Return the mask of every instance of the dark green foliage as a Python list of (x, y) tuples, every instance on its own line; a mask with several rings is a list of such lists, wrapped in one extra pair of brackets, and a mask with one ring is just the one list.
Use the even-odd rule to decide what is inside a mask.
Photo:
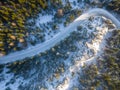
[[(27, 19), (29, 19), (31, 17), (37, 16), (35, 15), (39, 13), (39, 12), (47, 7), (47, 2), (44, 0), (11, 0), (13, 1), (9, 0), (3, 0), (5, 1), (0, 1), (0, 53), (5, 54), (9, 53), (12, 50), (13, 51), (17, 50), (17, 47), (14, 47), (19, 43), (20, 39), (25, 39), (26, 35), (27, 30), (28, 31), (26, 27), (27, 23), (26, 24)], [(25, 45), (25, 42), (24, 43)]]

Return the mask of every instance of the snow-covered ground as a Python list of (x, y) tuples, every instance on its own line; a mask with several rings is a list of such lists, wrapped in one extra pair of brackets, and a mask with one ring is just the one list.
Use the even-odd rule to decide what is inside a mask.
[[(11, 62), (19, 61), (27, 57), (31, 57), (35, 55), (45, 51), (51, 48), (61, 41), (62, 40), (63, 40), (70, 35), (70, 33), (74, 31), (76, 27), (80, 25), (84, 20), (97, 15), (99, 16), (103, 16), (109, 19), (115, 24), (117, 28), (120, 28), (120, 22), (111, 14), (105, 10), (97, 8), (90, 10), (82, 15), (80, 16), (71, 23), (70, 22), (69, 26), (68, 26), (63, 29), (65, 30), (55, 35), (54, 36), (54, 37), (49, 40), (46, 41), (42, 43), (38, 44), (34, 46), (32, 46), (25, 50), (20, 51), (13, 53), (10, 54), (2, 57), (0, 57), (0, 61), (1, 61), (0, 63), (3, 64)], [(11, 59), (11, 60), (8, 59), (12, 58)]]
[[(63, 23), (58, 25), (59, 28), (57, 33), (54, 33), (47, 23), (49, 23), (53, 21), (53, 15), (47, 15), (41, 16), (41, 14), (37, 17), (35, 25), (38, 27), (46, 26), (50, 29), (46, 29), (45, 34), (45, 41), (48, 40), (45, 44), (41, 45), (43, 46), (42, 48), (39, 44), (37, 47), (28, 47), (30, 48), (26, 49), (32, 53), (23, 53), (27, 51), (25, 51), (25, 50), (21, 52), (22, 53), (20, 56), (16, 56), (20, 54), (18, 51), (16, 55), (10, 56), (11, 54), (5, 59), (6, 61), (5, 63), (7, 63), (9, 59), (14, 61), (17, 59), (21, 60), (27, 56), (33, 56), (37, 53), (38, 55), (34, 57), (23, 59), (27, 61), (22, 61), (18, 63), (16, 62), (11, 64), (7, 64), (2, 67), (0, 65), (0, 90), (52, 90), (84, 90), (84, 87), (80, 84), (79, 79), (80, 76), (82, 72), (81, 73), (81, 68), (87, 64), (95, 63), (96, 62), (96, 58), (100, 57), (103, 52), (104, 48), (107, 46), (106, 41), (106, 39), (110, 37), (111, 35), (110, 29), (108, 24), (119, 27), (120, 25), (119, 21), (118, 21), (112, 16), (109, 17), (109, 15), (105, 13), (102, 14), (107, 17), (108, 18), (106, 18), (102, 16), (95, 16), (97, 15), (101, 15), (101, 11), (97, 9), (96, 12), (98, 13), (94, 13), (94, 9), (92, 12), (94, 14), (91, 18), (86, 16), (91, 14), (88, 14), (82, 16), (88, 17), (86, 18), (80, 17), (75, 20), (78, 24), (71, 25), (76, 28), (68, 28), (68, 31), (64, 31), (66, 30), (63, 24)], [(79, 4), (77, 2), (75, 6), (75, 2), (79, 0), (69, 0), (71, 4), (73, 9), (80, 8), (84, 8), (83, 10), (84, 11), (88, 10), (84, 7), (84, 3)], [(70, 33), (73, 31), (76, 33), (74, 35), (70, 34), (68, 38), (63, 37), (69, 32)], [(71, 46), (78, 48), (73, 51), (69, 50), (71, 48), (67, 48)], [(0, 58), (1, 64), (5, 62), (3, 58)], [(75, 29), (80, 25), (81, 29), (79, 30)], [(58, 41), (61, 41), (55, 38), (63, 38), (61, 42)], [(44, 54), (39, 52), (46, 50), (47, 50)], [(60, 32), (65, 32), (58, 37), (58, 36)], [(54, 43), (54, 42), (58, 42), (51, 46), (49, 45)], [(108, 19), (111, 19), (111, 17), (114, 24)], [(78, 22), (82, 19), (82, 23)], [(66, 3), (66, 0), (62, 0), (65, 1), (62, 3)], [(45, 49), (49, 47), (49, 50)], [(50, 40), (53, 38), (52, 42)], [(54, 38), (52, 37), (55, 36)]]
[(43, 24), (49, 22), (51, 22), (53, 17), (53, 15), (45, 15), (43, 16), (40, 14), (37, 19), (36, 22), (36, 24), (39, 28), (39, 24)]
[[(100, 57), (102, 50), (106, 45), (106, 37), (107, 39), (110, 35), (110, 33), (107, 25), (108, 24), (104, 22), (108, 19), (100, 16), (95, 16), (91, 18), (93, 19), (88, 19), (84, 20), (80, 26), (81, 27), (83, 28), (79, 29), (75, 29), (75, 32), (79, 34), (80, 35), (73, 35), (66, 39), (66, 41), (72, 40), (73, 41), (74, 39), (74, 42), (69, 42), (69, 45), (72, 45), (77, 47), (78, 48), (74, 51), (71, 51), (68, 49), (65, 51), (68, 56), (69, 57), (65, 59), (61, 57), (57, 58), (58, 57), (57, 55), (62, 54), (62, 52), (67, 45), (67, 43), (63, 42), (64, 43), (59, 43), (58, 46), (64, 45), (62, 50), (62, 48), (61, 48), (56, 51), (55, 47), (53, 47), (52, 51), (55, 51), (56, 55), (54, 56), (53, 57), (53, 52), (49, 53), (46, 54), (42, 56), (38, 56), (36, 60), (35, 58), (35, 63), (28, 63), (31, 61), (26, 61), (26, 64), (20, 66), (21, 69), (18, 69), (20, 68), (14, 70), (14, 68), (8, 68), (9, 66), (9, 64), (5, 66), (3, 72), (2, 72), (0, 77), (4, 79), (5, 80), (1, 80), (0, 84), (1, 90), (4, 90), (9, 87), (10, 88), (13, 90), (19, 90), (24, 89), (22, 88), (29, 90), (70, 90), (78, 89), (79, 90), (80, 88), (84, 90), (84, 87), (80, 84), (79, 79), (81, 71), (81, 69), (85, 64), (94, 63), (97, 57)], [(21, 71), (28, 65), (30, 65), (30, 67), (34, 67), (29, 70), (27, 70), (27, 67), (25, 72)], [(24, 74), (22, 75), (14, 75), (15, 72), (19, 72), (15, 70), (20, 70), (18, 71)], [(75, 36), (81, 36), (81, 38), (75, 40)], [(11, 70), (13, 69), (13, 72), (11, 73), (6, 73), (10, 70)], [(45, 58), (46, 56), (47, 55), (48, 58)], [(28, 78), (24, 78), (28, 76), (29, 77)], [(11, 81), (13, 78), (13, 84), (12, 81)], [(47, 51), (50, 52), (51, 50)], [(14, 63), (13, 67), (15, 65)], [(56, 58), (55, 60), (53, 59)], [(31, 77), (30, 79), (29, 76)]]

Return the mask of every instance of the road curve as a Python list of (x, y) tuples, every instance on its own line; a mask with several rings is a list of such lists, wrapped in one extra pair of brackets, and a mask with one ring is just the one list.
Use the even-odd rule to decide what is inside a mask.
[(98, 8), (94, 8), (94, 9), (88, 11), (80, 16), (71, 23), (61, 32), (57, 34), (52, 38), (51, 39), (40, 44), (38, 44), (34, 46), (32, 46), (27, 49), (20, 51), (15, 52), (5, 56), (1, 57), (0, 58), (0, 64), (4, 64), (13, 62), (18, 61), (20, 61), (27, 57), (31, 57), (35, 55), (45, 51), (51, 48), (61, 41), (62, 40), (63, 40), (67, 37), (68, 37), (70, 33), (74, 31), (76, 27), (82, 23), (82, 21), (92, 16), (103, 16), (109, 19), (115, 24), (117, 28), (120, 28), (120, 22), (111, 14), (107, 11), (103, 9)]

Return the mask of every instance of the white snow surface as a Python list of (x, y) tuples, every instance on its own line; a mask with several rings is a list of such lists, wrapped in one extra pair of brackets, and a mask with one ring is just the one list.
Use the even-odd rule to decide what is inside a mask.
[(53, 15), (45, 15), (43, 16), (40, 14), (38, 19), (36, 20), (36, 24), (39, 28), (39, 24), (42, 24), (52, 21)]
[[(102, 19), (97, 19), (95, 18), (93, 22), (91, 23), (93, 27), (96, 28), (95, 33), (93, 33), (97, 35), (90, 43), (88, 39), (85, 46), (83, 42), (82, 43), (82, 39), (81, 42), (77, 43), (80, 48), (81, 49), (83, 49), (83, 53), (82, 50), (80, 50), (79, 54), (77, 54), (81, 57), (75, 57), (75, 59), (76, 59), (74, 64), (71, 64), (69, 58), (67, 59), (69, 60), (65, 60), (65, 65), (68, 66), (69, 66), (63, 74), (61, 74), (59, 79), (55, 79), (55, 77), (52, 82), (50, 82), (47, 80), (47, 76), (44, 80), (44, 81), (46, 85), (48, 90), (73, 90), (73, 87), (77, 87), (79, 82), (78, 83), (79, 74), (77, 73), (80, 73), (81, 67), (85, 65), (86, 64), (90, 64), (95, 62), (93, 61), (95, 61), (97, 57), (101, 56), (101, 54), (103, 50), (106, 45), (106, 38), (110, 37), (109, 32), (109, 30), (107, 26), (102, 25), (100, 25), (104, 23), (100, 20)], [(9, 71), (5, 68), (4, 72), (1, 73), (4, 75), (5, 80), (0, 83), (0, 87), (2, 87), (1, 90), (5, 90), (6, 89), (5, 84), (10, 81), (10, 79), (14, 77), (12, 73), (10, 74), (6, 74), (7, 71)], [(13, 90), (18, 90), (18, 86), (22, 83), (20, 82), (25, 82), (23, 83), (25, 84), (30, 82), (26, 80), (24, 81), (23, 78), (19, 77), (20, 78), (17, 78), (15, 83), (14, 84), (10, 84), (9, 87)], [(90, 32), (94, 32), (94, 29), (93, 30), (89, 30), (89, 28), (87, 26), (88, 22), (89, 23), (87, 19), (89, 18), (87, 18), (79, 24), (83, 27), (86, 27), (88, 31), (88, 34), (90, 34)], [(92, 55), (89, 59), (87, 56), (87, 52), (90, 50), (88, 49), (93, 49), (95, 53), (93, 57)], [(72, 73), (74, 73), (74, 77), (73, 78)], [(61, 32), (64, 32), (64, 30), (61, 30)], [(117, 24), (116, 26), (118, 27)], [(75, 30), (74, 28), (73, 31)], [(96, 17), (98, 16), (94, 16)], [(66, 35), (65, 33), (64, 35)], [(69, 56), (71, 56), (70, 54)], [(81, 55), (82, 54), (84, 55)]]

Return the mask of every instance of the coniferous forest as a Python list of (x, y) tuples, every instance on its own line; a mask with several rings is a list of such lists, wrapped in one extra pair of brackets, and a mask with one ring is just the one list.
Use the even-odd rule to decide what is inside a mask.
[[(120, 0), (0, 0), (0, 90), (120, 90), (120, 28), (114, 23), (111, 21), (115, 21), (120, 24)], [(57, 40), (61, 41), (56, 44), (51, 48), (43, 50), (42, 49), (50, 46)], [(22, 59), (18, 57), (13, 61), (11, 60), (18, 55), (26, 55), (26, 57)], [(107, 16), (104, 12), (107, 12), (115, 18), (114, 20)], [(39, 45), (41, 44), (43, 48), (37, 46), (38, 52), (33, 50), (35, 46)], [(64, 30), (68, 31), (62, 35), (57, 39), (54, 37), (58, 37), (61, 33), (66, 31)], [(6, 59), (6, 56), (11, 57), (4, 64), (4, 59)], [(96, 13), (90, 16), (90, 9), (93, 13), (96, 10)], [(27, 57), (32, 51), (36, 54)], [(59, 40), (60, 38), (64, 37), (64, 35), (69, 35), (63, 39)], [(74, 31), (69, 34), (66, 33), (70, 31)], [(74, 23), (79, 24), (78, 26), (74, 25)], [(42, 52), (38, 53), (40, 50), (40, 48)], [(22, 51), (25, 53), (21, 54), (21, 52)], [(97, 10), (101, 10), (101, 12), (97, 11)], [(72, 28), (66, 28), (71, 26)], [(73, 28), (74, 26), (77, 28)], [(54, 40), (52, 43), (52, 39)], [(79, 17), (82, 16), (83, 18)], [(103, 12), (103, 14), (100, 13)]]

